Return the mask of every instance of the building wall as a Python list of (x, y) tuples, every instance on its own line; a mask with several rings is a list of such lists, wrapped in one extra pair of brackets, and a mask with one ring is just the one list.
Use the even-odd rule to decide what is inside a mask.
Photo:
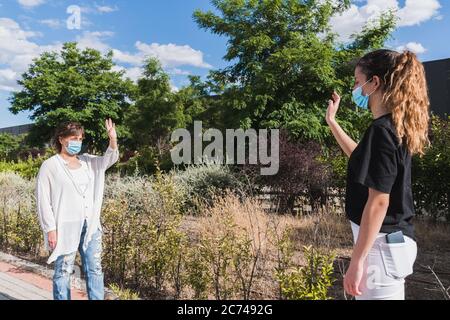
[(431, 106), (431, 112), (439, 116), (444, 117), (450, 115), (450, 59), (445, 59), (443, 60), (438, 60), (434, 61), (426, 62), (424, 64), (429, 91), (429, 95)]
[(16, 126), (4, 128), (0, 128), (0, 134), (3, 133), (7, 133), (11, 134), (18, 135), (29, 132), (29, 131), (33, 125), (34, 124), (28, 124), (24, 125)]

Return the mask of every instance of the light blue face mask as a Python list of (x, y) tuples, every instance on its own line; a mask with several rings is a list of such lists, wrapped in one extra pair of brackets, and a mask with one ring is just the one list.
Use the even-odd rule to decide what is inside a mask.
[(352, 95), (352, 99), (355, 104), (359, 107), (363, 109), (368, 109), (369, 102), (369, 98), (370, 96), (375, 90), (373, 92), (366, 96), (363, 95), (362, 90), (363, 86), (372, 80), (368, 80), (367, 82), (353, 90)]
[(80, 153), (81, 151), (82, 145), (82, 141), (70, 140), (68, 144), (65, 148), (67, 152), (71, 155), (76, 155)]

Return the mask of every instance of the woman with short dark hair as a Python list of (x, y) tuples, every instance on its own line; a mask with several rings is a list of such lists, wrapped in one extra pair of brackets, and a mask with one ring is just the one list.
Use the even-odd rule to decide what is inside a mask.
[(76, 252), (80, 252), (85, 277), (88, 296), (91, 300), (104, 300), (104, 282), (101, 264), (102, 244), (102, 230), (100, 218), (104, 189), (105, 171), (118, 161), (119, 156), (115, 126), (111, 119), (107, 119), (106, 126), (109, 138), (109, 145), (103, 157), (87, 154), (80, 155), (84, 133), (84, 129), (82, 125), (76, 122), (70, 122), (64, 123), (56, 129), (53, 141), (57, 154), (43, 162), (39, 171), (36, 184), (36, 192), (37, 208), (40, 224), (42, 228), (47, 249), (52, 252), (47, 263), (55, 262), (53, 281), (53, 295), (55, 300), (70, 300), (70, 277), (73, 272)]

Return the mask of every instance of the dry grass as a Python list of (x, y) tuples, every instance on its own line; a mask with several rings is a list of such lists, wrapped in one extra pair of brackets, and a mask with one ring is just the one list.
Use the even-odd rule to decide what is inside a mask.
[[(279, 232), (288, 228), (293, 230), (292, 239), (295, 249), (294, 258), (300, 264), (304, 263), (302, 251), (303, 245), (312, 245), (323, 251), (332, 251), (336, 252), (335, 273), (336, 282), (330, 293), (334, 299), (346, 299), (342, 285), (342, 277), (349, 263), (353, 245), (352, 234), (350, 224), (343, 214), (335, 213), (328, 213), (324, 210), (320, 213), (301, 216), (283, 215), (266, 213), (261, 203), (254, 200), (241, 204), (236, 200), (223, 198), (221, 204), (216, 210), (216, 220), (222, 213), (218, 208), (228, 208), (232, 213), (236, 223), (250, 234), (255, 243), (266, 247), (268, 260), (265, 266), (268, 270), (274, 266), (275, 260), (275, 250), (267, 241), (260, 238), (267, 236), (267, 225), (277, 226)], [(406, 278), (406, 299), (444, 299), (445, 297), (436, 278), (428, 267), (431, 267), (444, 287), (450, 285), (450, 225), (440, 222), (434, 222), (416, 218), (415, 225), (418, 244), (418, 256), (414, 268), (414, 274)], [(206, 229), (213, 230), (218, 226), (211, 222), (212, 217), (205, 216), (201, 218), (186, 216), (183, 221), (184, 229), (191, 234), (199, 234)], [(277, 286), (270, 275), (265, 278), (266, 284), (260, 282), (257, 287), (261, 298), (273, 297), (273, 290)]]

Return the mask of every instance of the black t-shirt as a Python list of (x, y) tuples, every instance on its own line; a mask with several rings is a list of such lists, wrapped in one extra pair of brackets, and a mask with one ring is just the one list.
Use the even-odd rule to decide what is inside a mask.
[(404, 142), (400, 147), (398, 137), (392, 121), (392, 114), (388, 113), (373, 120), (360, 142), (350, 156), (347, 169), (347, 180), (345, 210), (348, 218), (355, 223), (360, 225), (364, 208), (368, 199), (368, 187), (389, 194), (389, 205), (386, 216), (383, 222), (380, 232), (389, 233), (402, 230), (404, 234), (415, 240), (414, 230), (412, 219), (415, 213), (411, 186), (411, 156)]

